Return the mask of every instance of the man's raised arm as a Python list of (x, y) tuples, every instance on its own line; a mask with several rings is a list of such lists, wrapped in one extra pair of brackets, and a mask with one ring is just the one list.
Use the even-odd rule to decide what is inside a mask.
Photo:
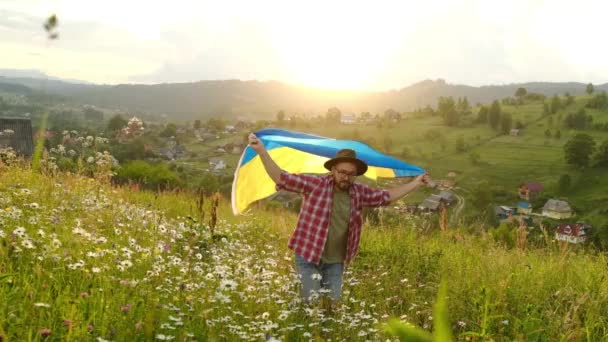
[(399, 199), (409, 193), (413, 191), (421, 185), (428, 183), (429, 177), (426, 173), (418, 176), (412, 181), (408, 183), (389, 189), (388, 188), (389, 194), (389, 201), (392, 202)]
[(249, 146), (250, 146), (257, 152), (260, 157), (264, 167), (266, 171), (272, 180), (277, 184), (279, 184), (281, 172), (281, 170), (268, 153), (262, 141), (258, 139), (256, 135), (252, 133), (248, 137)]

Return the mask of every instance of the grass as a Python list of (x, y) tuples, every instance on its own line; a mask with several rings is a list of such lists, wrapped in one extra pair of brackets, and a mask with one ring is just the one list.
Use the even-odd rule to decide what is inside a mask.
[(434, 304), (442, 278), (446, 281), (445, 305), (449, 327), (456, 340), (603, 340), (608, 334), (608, 273), (605, 254), (546, 241), (544, 248), (505, 249), (484, 232), (469, 226), (442, 234), (428, 229), (423, 219), (398, 218), (397, 223), (365, 224), (360, 254), (345, 275), (343, 308), (329, 316), (318, 307), (299, 305), (292, 255), (286, 246), (297, 217), (287, 211), (254, 209), (249, 216), (232, 217), (228, 202), (221, 200), (218, 210), (219, 221), (213, 237), (209, 227), (211, 200), (204, 199), (202, 220), (193, 195), (185, 192), (156, 193), (111, 187), (98, 181), (72, 175), (44, 176), (22, 167), (2, 168), (0, 176), (0, 334), (5, 340), (187, 340), (255, 340), (275, 338), (293, 342), (325, 339), (350, 341), (391, 339), (382, 327), (392, 317), (429, 331), (433, 329)]

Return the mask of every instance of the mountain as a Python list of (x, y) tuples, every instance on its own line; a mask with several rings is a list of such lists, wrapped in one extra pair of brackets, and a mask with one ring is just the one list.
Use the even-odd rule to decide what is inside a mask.
[(35, 69), (0, 69), (0, 77), (22, 79), (39, 79), (59, 81), (71, 83), (84, 84), (92, 84), (89, 82), (79, 80), (60, 78), (47, 75), (39, 70)]
[[(263, 117), (273, 117), (278, 110), (285, 110), (288, 114), (295, 113), (309, 115), (323, 114), (331, 107), (339, 107), (343, 113), (368, 111), (372, 113), (381, 113), (390, 108), (400, 111), (408, 111), (428, 105), (435, 106), (440, 96), (467, 97), (470, 104), (486, 103), (509, 96), (513, 96), (518, 87), (524, 87), (530, 92), (540, 93), (550, 97), (556, 94), (563, 95), (566, 91), (573, 95), (584, 94), (586, 84), (573, 82), (557, 83), (539, 82), (475, 87), (464, 85), (450, 84), (442, 80), (427, 80), (396, 90), (381, 92), (365, 92), (325, 90), (288, 84), (276, 81), (249, 81), (231, 80), (203, 81), (188, 83), (170, 83), (149, 85), (135, 84), (106, 85), (80, 84), (58, 80), (20, 77), (16, 78), (0, 77), (0, 82), (19, 84), (40, 91), (66, 96), (79, 103), (89, 104), (128, 111), (141, 111), (158, 114), (164, 114), (178, 120), (200, 119), (212, 116), (235, 117), (245, 115), (258, 118)], [(608, 91), (608, 83), (594, 86), (597, 91)]]

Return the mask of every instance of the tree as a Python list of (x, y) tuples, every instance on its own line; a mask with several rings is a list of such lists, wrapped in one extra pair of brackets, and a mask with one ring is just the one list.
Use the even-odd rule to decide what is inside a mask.
[(558, 188), (559, 192), (563, 194), (567, 192), (571, 185), (571, 178), (568, 174), (564, 174), (562, 175), (561, 175), (559, 180), (558, 183)]
[(608, 96), (606, 92), (602, 92), (598, 94), (597, 94), (591, 99), (590, 99), (586, 105), (586, 107), (590, 108), (601, 109), (605, 109), (608, 105)]
[(394, 143), (391, 137), (387, 135), (384, 136), (383, 143), (384, 151), (385, 151), (389, 154)]
[(559, 139), (561, 138), (561, 131), (559, 130), (558, 129), (554, 135), (554, 138)]
[(543, 102), (543, 116), (545, 116), (549, 114), (550, 114), (550, 109), (549, 105), (545, 102)]
[(472, 164), (475, 165), (479, 164), (480, 160), (480, 155), (476, 152), (472, 152), (469, 154), (469, 158)]
[(194, 121), (193, 128), (196, 129), (200, 129), (201, 127), (201, 121), (197, 119), (197, 120)]
[(523, 103), (523, 100), (526, 95), (527, 95), (527, 91), (525, 88), (521, 87), (516, 90), (515, 95), (519, 100), (520, 103)]
[(464, 138), (463, 136), (459, 136), (456, 141), (456, 143), (455, 147), (457, 152), (463, 152), (466, 148), (465, 141), (464, 143)]
[(411, 156), (411, 152), (409, 147), (405, 146), (404, 146), (401, 152), (401, 155), (400, 155), (402, 159), (406, 159), (410, 157)]
[(488, 121), (488, 108), (484, 106), (481, 106), (478, 113), (477, 122), (482, 123), (487, 123)]
[(550, 129), (546, 129), (544, 133), (546, 138), (551, 138), (552, 134)]
[(169, 137), (174, 136), (174, 138), (177, 134), (177, 129), (176, 125), (172, 123), (168, 123), (163, 131), (162, 131), (158, 134), (163, 137)]
[(594, 90), (594, 87), (592, 83), (589, 83), (586, 87), (586, 93), (590, 95), (593, 94)]
[(109, 132), (115, 132), (123, 128), (127, 125), (128, 121), (125, 119), (119, 114), (118, 114), (116, 115), (115, 115), (109, 120), (107, 128)]
[(452, 109), (446, 113), (444, 119), (445, 124), (448, 126), (456, 126), (458, 123), (460, 119), (460, 114), (454, 109)]
[(554, 95), (551, 101), (550, 109), (550, 113), (553, 114), (554, 114), (559, 110), (561, 109), (562, 105), (559, 96), (555, 95)]
[(489, 118), (489, 122), (490, 126), (494, 129), (497, 129), (500, 122), (501, 110), (500, 104), (496, 99), (492, 104), (489, 110), (488, 116)]
[(209, 118), (206, 124), (206, 125), (210, 130), (215, 131), (221, 131), (225, 129), (225, 123), (222, 119), (216, 118)]
[(280, 110), (277, 114), (277, 124), (279, 125), (283, 125), (285, 120), (285, 114), (283, 110)]
[(568, 92), (566, 92), (564, 96), (565, 96), (566, 99), (565, 106), (568, 106), (574, 103), (575, 98)]
[(443, 96), (438, 99), (438, 112), (444, 120), (444, 123), (449, 126), (455, 126), (459, 121), (460, 115), (456, 109), (456, 105), (452, 97), (443, 97)]
[(596, 165), (601, 166), (607, 166), (608, 164), (608, 139), (607, 139), (600, 145), (594, 159), (595, 159)]
[(327, 110), (326, 115), (326, 121), (329, 123), (333, 123), (335, 124), (340, 123), (342, 114), (340, 110), (336, 107), (332, 107)]
[(389, 122), (395, 121), (399, 121), (401, 118), (401, 114), (393, 109), (391, 108), (389, 109), (387, 109), (384, 113), (384, 119), (388, 121)]
[(565, 123), (566, 127), (570, 128), (579, 129), (584, 129), (590, 126), (593, 119), (591, 115), (587, 115), (585, 109), (581, 108), (576, 114), (568, 114), (565, 119)]
[(591, 156), (595, 149), (596, 142), (594, 140), (592, 136), (583, 133), (579, 133), (569, 140), (564, 146), (565, 158), (567, 163), (574, 166), (583, 167), (587, 167), (589, 164)]
[(511, 114), (507, 113), (505, 113), (502, 115), (501, 122), (501, 129), (502, 133), (507, 134), (509, 133), (512, 127), (512, 119)]

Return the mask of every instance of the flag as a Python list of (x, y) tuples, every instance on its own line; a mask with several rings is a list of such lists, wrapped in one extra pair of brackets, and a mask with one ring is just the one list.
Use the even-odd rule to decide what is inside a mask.
[[(348, 148), (356, 151), (357, 157), (368, 164), (368, 169), (364, 176), (374, 180), (379, 177), (388, 178), (417, 176), (425, 172), (422, 168), (408, 164), (393, 157), (387, 156), (360, 142), (349, 140), (341, 140), (303, 133), (279, 129), (264, 129), (254, 133), (264, 144), (270, 156), (282, 170), (293, 173), (325, 174), (329, 172), (324, 166), (325, 161), (334, 157), (339, 150)], [(242, 154), (236, 169), (232, 186), (232, 206), (234, 214), (242, 213), (251, 203), (269, 196), (275, 193), (275, 184), (265, 170), (260, 158), (256, 151), (248, 145)]]

